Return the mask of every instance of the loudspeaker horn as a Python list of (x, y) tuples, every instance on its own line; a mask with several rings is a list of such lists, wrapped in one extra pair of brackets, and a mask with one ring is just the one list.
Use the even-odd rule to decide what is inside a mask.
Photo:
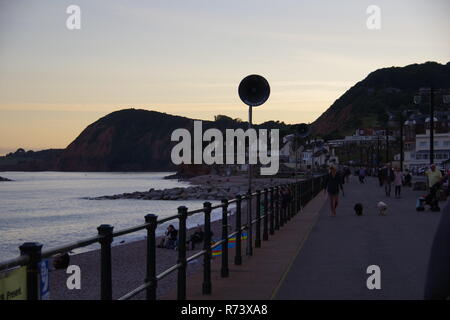
[(254, 74), (246, 77), (240, 82), (238, 90), (239, 96), (242, 101), (247, 105), (251, 107), (259, 106), (266, 102), (269, 97), (270, 93), (270, 87), (268, 81), (263, 77), (259, 75)]

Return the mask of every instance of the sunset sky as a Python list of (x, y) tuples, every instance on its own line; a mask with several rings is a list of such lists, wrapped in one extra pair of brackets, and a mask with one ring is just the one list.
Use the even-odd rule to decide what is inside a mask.
[[(255, 73), (263, 75), (271, 84), (271, 95), (267, 103), (254, 110), (254, 121), (279, 120), (289, 123), (312, 122), (349, 88), (378, 68), (434, 61), (446, 64), (450, 59), (450, 0), (363, 1), (237, 0), (219, 1), (179, 0), (175, 1), (63, 0), (0, 0), (0, 155), (21, 147), (28, 149), (64, 148), (89, 124), (112, 111), (133, 107), (208, 120), (219, 114), (246, 119), (248, 111), (237, 96), (237, 86), (244, 76)], [(66, 8), (73, 4), (81, 7), (81, 30), (69, 30), (66, 26)], [(366, 25), (368, 5), (377, 5), (381, 10), (381, 30), (369, 30)]]

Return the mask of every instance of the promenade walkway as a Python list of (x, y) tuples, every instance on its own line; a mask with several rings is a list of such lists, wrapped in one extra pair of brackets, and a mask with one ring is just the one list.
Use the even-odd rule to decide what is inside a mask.
[[(425, 277), (431, 244), (441, 213), (427, 211), (415, 212), (415, 199), (424, 192), (403, 188), (402, 199), (387, 198), (375, 178), (368, 178), (365, 184), (361, 185), (354, 176), (349, 183), (345, 185), (345, 197), (341, 198), (336, 217), (331, 217), (325, 195), (321, 193), (267, 242), (263, 242), (261, 248), (256, 248), (252, 257), (245, 257), (241, 266), (233, 265), (233, 251), (230, 252), (230, 276), (224, 279), (220, 277), (220, 259), (214, 259), (212, 266), (213, 293), (209, 297), (201, 294), (202, 275), (200, 271), (188, 278), (188, 299), (286, 299), (290, 300), (305, 299), (422, 299)], [(378, 265), (381, 269), (381, 290), (369, 290), (366, 285), (368, 275), (365, 270), (371, 265)], [(379, 216), (375, 206), (378, 201), (384, 201), (389, 207), (387, 216)], [(354, 214), (353, 205), (359, 201), (364, 207), (364, 215), (359, 217)], [(175, 299), (177, 293), (174, 291), (164, 299)]]
[[(322, 208), (318, 221), (301, 251), (297, 256), (276, 293), (275, 299), (422, 299), (429, 254), (433, 238), (441, 213), (427, 211), (418, 213), (415, 209), (415, 199), (424, 192), (413, 191), (409, 188), (403, 188), (402, 199), (389, 198), (385, 196), (384, 189), (379, 187), (376, 179), (368, 178), (366, 184), (358, 184), (356, 177), (352, 177), (352, 181), (345, 185), (345, 195), (338, 208), (338, 217), (330, 217), (327, 205)], [(381, 270), (381, 290), (369, 290), (365, 284), (369, 276), (365, 271), (369, 265), (378, 265)], [(389, 207), (387, 216), (379, 216), (374, 206), (380, 200), (385, 202)], [(359, 217), (354, 214), (353, 205), (359, 201), (364, 207), (364, 216)]]

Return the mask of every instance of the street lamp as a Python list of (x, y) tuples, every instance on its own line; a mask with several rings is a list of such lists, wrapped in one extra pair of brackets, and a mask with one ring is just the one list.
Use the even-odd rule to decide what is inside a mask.
[(422, 99), (422, 95), (429, 95), (429, 111), (430, 133), (430, 144), (429, 153), (430, 165), (434, 164), (434, 119), (435, 121), (434, 112), (435, 95), (441, 95), (443, 103), (450, 103), (450, 95), (444, 93), (443, 89), (436, 89), (432, 87), (426, 88), (420, 90), (418, 94), (414, 96), (414, 104), (420, 104)]
[[(259, 106), (266, 102), (270, 94), (270, 87), (268, 81), (262, 76), (253, 74), (246, 77), (240, 82), (238, 89), (238, 93), (241, 100), (248, 106), (249, 120), (248, 128), (251, 129), (252, 125), (252, 108)], [(250, 162), (250, 152), (252, 152), (251, 147), (249, 142), (248, 155), (248, 191), (247, 214), (248, 236), (246, 253), (251, 256), (253, 252), (252, 243), (252, 199), (251, 195), (252, 189), (252, 165)]]
[(400, 138), (400, 170), (403, 171), (404, 153), (403, 139), (404, 131), (404, 125), (406, 120), (408, 116), (411, 112), (411, 110), (401, 110), (399, 111), (394, 113), (390, 115), (388, 123), (392, 127), (396, 126), (398, 124), (400, 130), (399, 134)]

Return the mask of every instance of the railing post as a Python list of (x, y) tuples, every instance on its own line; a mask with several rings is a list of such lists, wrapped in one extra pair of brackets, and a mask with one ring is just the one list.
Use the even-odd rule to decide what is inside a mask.
[(40, 300), (39, 285), (39, 276), (40, 272), (39, 268), (39, 264), (41, 260), (41, 254), (42, 244), (35, 242), (25, 242), (19, 247), (21, 256), (25, 255), (29, 255), (29, 261), (27, 265), (27, 296), (27, 300)]
[(282, 191), (283, 191), (282, 186), (280, 186), (277, 188), (277, 197), (278, 197), (277, 205), (278, 204), (277, 217), (278, 217), (278, 229), (277, 229), (277, 220), (275, 220), (275, 229), (277, 229), (277, 230), (280, 229), (283, 226), (283, 196), (282, 196)]
[(112, 300), (112, 273), (111, 250), (111, 244), (113, 241), (113, 226), (106, 224), (102, 224), (97, 228), (98, 234), (102, 238), (99, 240), (101, 247), (101, 300)]
[(250, 191), (247, 194), (247, 242), (246, 253), (249, 257), (253, 255), (253, 235), (252, 214), (252, 197)]
[(157, 216), (153, 214), (147, 214), (145, 217), (145, 222), (148, 224), (146, 228), (147, 232), (147, 252), (146, 271), (146, 275), (145, 282), (150, 284), (146, 290), (146, 300), (156, 300), (157, 281), (156, 276), (156, 237), (155, 233), (157, 226)]
[(211, 294), (212, 290), (211, 277), (211, 222), (211, 202), (204, 202), (203, 206), (204, 208), (204, 244), (203, 249), (205, 250), (204, 259), (204, 272), (202, 288), (202, 294)]
[(261, 192), (262, 191), (258, 190), (256, 192), (256, 225), (255, 244), (255, 248), (257, 248), (261, 247)]
[(179, 223), (179, 227), (178, 242), (177, 246), (178, 250), (178, 264), (180, 264), (178, 269), (177, 288), (177, 300), (186, 300), (186, 269), (187, 265), (186, 256), (186, 226), (187, 214), (188, 208), (183, 206), (178, 207)]
[(274, 187), (270, 187), (270, 221), (269, 219), (270, 225), (269, 230), (269, 234), (272, 235), (274, 234), (274, 226), (275, 208), (275, 200)]
[(279, 230), (280, 226), (280, 200), (279, 191), (279, 187), (275, 187), (275, 195), (274, 193), (275, 199), (275, 230)]
[(263, 229), (263, 241), (267, 241), (268, 239), (268, 214), (269, 210), (268, 205), (268, 190), (266, 187), (264, 190), (264, 210)]
[(241, 265), (242, 263), (242, 242), (241, 237), (242, 239), (241, 220), (241, 216), (242, 196), (237, 194), (236, 199), (237, 199), (236, 204), (236, 221), (235, 225), (237, 234), (236, 235), (236, 242), (235, 259), (234, 261), (235, 265)]
[[(286, 212), (287, 207), (286, 203), (284, 203), (284, 199), (283, 193), (284, 191), (285, 185), (282, 185), (279, 189), (279, 203), (280, 207), (279, 218), (279, 226), (281, 227), (284, 225)], [(283, 202), (284, 204), (284, 208), (283, 206)]]
[(295, 184), (291, 183), (289, 186), (290, 194), (289, 209), (289, 213), (288, 220), (292, 220), (290, 219), (294, 216), (295, 204)]
[(228, 200), (224, 199), (221, 200), (223, 201), (221, 201), (223, 205), (222, 210), (222, 241), (223, 239), (222, 246), (222, 256), (221, 273), (221, 277), (228, 277), (229, 275), (228, 262)]
[[(287, 198), (286, 206), (285, 215), (284, 223), (287, 224), (287, 223), (290, 219), (291, 211), (291, 202), (289, 198)], [(290, 195), (291, 193), (291, 185), (289, 184), (287, 184), (286, 187), (287, 193), (288, 191)]]

